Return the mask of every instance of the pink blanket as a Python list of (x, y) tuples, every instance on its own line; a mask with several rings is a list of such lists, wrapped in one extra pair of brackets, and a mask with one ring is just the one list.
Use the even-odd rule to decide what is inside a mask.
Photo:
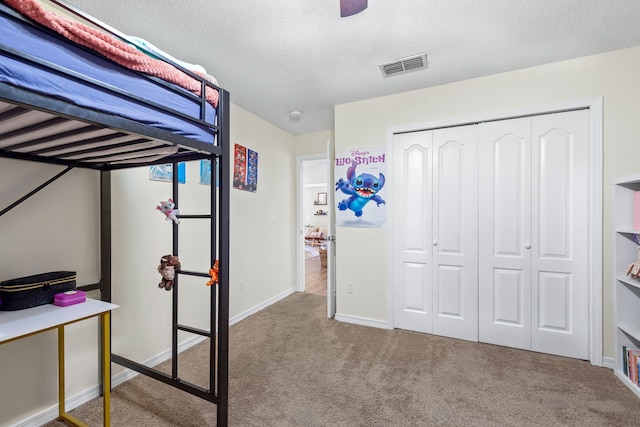
[[(46, 10), (35, 0), (2, 0), (7, 4), (24, 15), (62, 35), (72, 41), (89, 48), (99, 53), (122, 66), (154, 76), (182, 87), (198, 95), (201, 93), (201, 83), (171, 65), (162, 61), (151, 58), (130, 45), (92, 27)], [(207, 87), (205, 99), (217, 108), (219, 94), (217, 90)]]

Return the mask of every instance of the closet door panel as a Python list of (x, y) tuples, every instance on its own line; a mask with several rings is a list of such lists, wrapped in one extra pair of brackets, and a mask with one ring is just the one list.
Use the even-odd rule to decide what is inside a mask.
[(523, 317), (524, 305), (526, 298), (523, 294), (523, 287), (524, 283), (522, 270), (494, 268), (493, 273), (494, 273), (493, 282), (493, 318), (494, 322), (519, 328), (525, 327)]
[(477, 235), (478, 221), (477, 152), (478, 154), (477, 126), (474, 125), (437, 130), (433, 131), (433, 234), (432, 238), (434, 271), (433, 278), (433, 333), (454, 338), (477, 341), (478, 337), (478, 295), (477, 291), (478, 245)]
[(588, 191), (588, 111), (576, 111), (532, 117), (532, 176), (534, 187), (533, 195), (532, 231), (538, 238), (532, 249), (532, 268), (536, 275), (532, 292), (532, 350), (584, 359), (589, 359), (588, 321), (589, 317), (588, 296)]
[(394, 327), (428, 333), (432, 333), (432, 293), (431, 278), (433, 273), (431, 232), (432, 214), (431, 189), (432, 135), (431, 131), (399, 134), (394, 136), (393, 152), (394, 184), (393, 190), (394, 198), (394, 301)]
[(479, 196), (482, 201), (479, 206), (479, 341), (523, 349), (531, 349), (531, 314), (530, 307), (531, 285), (531, 263), (530, 259), (531, 237), (530, 223), (531, 201), (530, 161), (531, 155), (531, 120), (526, 118), (479, 124)]

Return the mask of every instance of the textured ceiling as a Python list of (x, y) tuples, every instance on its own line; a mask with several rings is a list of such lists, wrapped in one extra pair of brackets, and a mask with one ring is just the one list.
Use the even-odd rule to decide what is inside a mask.
[[(231, 93), (232, 102), (292, 134), (299, 134), (332, 129), (335, 105), (598, 53), (640, 45), (640, 0), (371, 0), (365, 12), (346, 18), (339, 18), (339, 0), (108, 0), (67, 0), (126, 34), (142, 37), (181, 60), (202, 65)], [(421, 53), (427, 53), (428, 69), (383, 78), (377, 65)], [(303, 114), (297, 121), (289, 117), (290, 110), (300, 110)]]

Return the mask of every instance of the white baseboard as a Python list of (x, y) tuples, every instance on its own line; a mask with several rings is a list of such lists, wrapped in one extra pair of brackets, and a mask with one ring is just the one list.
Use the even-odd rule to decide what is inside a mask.
[[(285, 298), (295, 292), (294, 287), (244, 312), (229, 319), (230, 326)], [(129, 369), (125, 369), (124, 371), (112, 377), (112, 388), (139, 375), (139, 372)], [(167, 349), (161, 353), (151, 358), (146, 361), (142, 362), (145, 366), (153, 367), (171, 358), (171, 349)], [(194, 336), (178, 344), (178, 354), (197, 344), (206, 340), (206, 337), (200, 336)]]
[(296, 292), (296, 288), (291, 288), (252, 308), (229, 319), (230, 326), (252, 315), (273, 304), (279, 301)]
[[(113, 388), (139, 375), (139, 372), (127, 368), (123, 371), (115, 375), (112, 375), (112, 388)], [(167, 360), (171, 359), (171, 349), (168, 349), (140, 363), (146, 366), (153, 367)], [(178, 344), (178, 354), (197, 344), (205, 340), (207, 338), (203, 336), (193, 336)]]
[[(58, 405), (56, 404), (28, 418), (8, 427), (37, 427), (47, 423), (58, 418)], [(66, 411), (68, 412), (100, 396), (100, 387), (97, 383), (96, 385), (66, 399), (65, 406)], [(229, 324), (232, 325), (287, 297), (295, 292), (295, 288), (292, 288), (252, 308), (229, 319)], [(138, 372), (127, 368), (123, 371), (115, 375), (112, 375), (111, 388), (115, 387), (139, 375)], [(147, 366), (153, 367), (171, 358), (171, 349), (168, 349), (148, 359), (141, 363)], [(178, 344), (178, 352), (180, 353), (197, 344), (205, 340), (207, 337), (199, 336), (193, 336)]]
[(615, 359), (610, 357), (603, 357), (602, 362), (602, 367), (613, 369), (615, 369)]
[(336, 313), (335, 320), (340, 322), (356, 324), (364, 326), (379, 328), (384, 329), (392, 329), (389, 325), (387, 321), (366, 318), (357, 316), (347, 315)]
[[(58, 405), (56, 404), (39, 413), (10, 427), (37, 427), (47, 423), (58, 418)], [(68, 412), (96, 398), (100, 397), (100, 387), (98, 384), (66, 399), (65, 406), (66, 411)], [(138, 372), (130, 369), (126, 369), (122, 372), (112, 376), (112, 388), (140, 374)], [(169, 349), (143, 362), (144, 366), (155, 366), (171, 358), (171, 350)], [(178, 345), (178, 352), (182, 352), (191, 347), (205, 340), (207, 337), (199, 336), (195, 336), (185, 340)]]
[[(11, 426), (12, 427), (37, 427), (57, 419), (59, 415), (58, 405), (56, 404), (34, 415)], [(67, 399), (65, 403), (65, 410), (68, 412), (96, 398), (100, 397), (99, 389), (99, 385), (96, 385), (85, 390)]]

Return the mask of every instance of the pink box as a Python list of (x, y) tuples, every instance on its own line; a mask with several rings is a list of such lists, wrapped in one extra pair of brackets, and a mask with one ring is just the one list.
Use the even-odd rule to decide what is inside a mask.
[(67, 306), (79, 303), (86, 302), (86, 293), (82, 291), (77, 290), (70, 291), (59, 293), (54, 296), (54, 304), (58, 306)]
[(640, 191), (636, 191), (634, 194), (634, 220), (633, 224), (634, 230), (640, 230)]

